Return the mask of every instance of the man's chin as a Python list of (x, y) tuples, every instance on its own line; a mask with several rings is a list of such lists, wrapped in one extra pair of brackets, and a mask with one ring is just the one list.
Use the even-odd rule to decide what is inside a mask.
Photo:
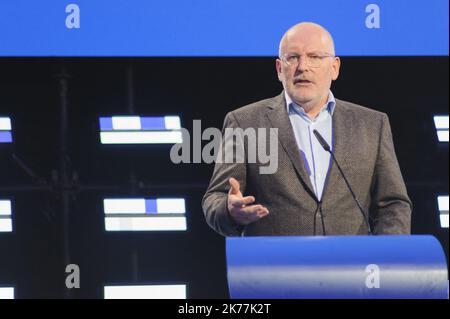
[(307, 104), (313, 100), (312, 97), (303, 95), (294, 95), (293, 100), (296, 104), (300, 105)]

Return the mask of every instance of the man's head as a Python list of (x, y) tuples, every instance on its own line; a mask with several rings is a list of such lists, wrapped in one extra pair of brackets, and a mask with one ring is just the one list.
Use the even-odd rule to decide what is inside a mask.
[(279, 59), (276, 60), (276, 67), (279, 79), (283, 84), (284, 89), (292, 100), (308, 110), (316, 107), (320, 107), (326, 102), (332, 81), (337, 79), (339, 73), (340, 63), (340, 59), (335, 56), (333, 39), (328, 31), (318, 24), (306, 22), (300, 23), (290, 28), (283, 36), (280, 42), (279, 51)]

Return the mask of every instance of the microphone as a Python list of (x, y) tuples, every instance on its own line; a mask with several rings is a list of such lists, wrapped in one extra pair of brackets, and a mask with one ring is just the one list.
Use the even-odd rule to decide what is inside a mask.
[(372, 235), (371, 227), (370, 227), (368, 215), (365, 213), (362, 207), (352, 189), (346, 177), (333, 153), (330, 148), (328, 144), (318, 131), (314, 129), (313, 132), (319, 142), (325, 151), (329, 152), (338, 169), (344, 180), (350, 192), (360, 211), (364, 219), (368, 232), (369, 235)]

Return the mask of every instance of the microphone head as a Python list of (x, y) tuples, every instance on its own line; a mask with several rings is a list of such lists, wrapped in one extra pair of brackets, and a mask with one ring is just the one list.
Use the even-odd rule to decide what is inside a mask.
[(329, 145), (328, 144), (318, 131), (314, 129), (313, 132), (319, 142), (324, 149), (325, 151), (330, 152), (331, 150)]

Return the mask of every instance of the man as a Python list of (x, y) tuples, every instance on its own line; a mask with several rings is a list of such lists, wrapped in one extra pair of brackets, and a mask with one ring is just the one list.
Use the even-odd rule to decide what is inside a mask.
[[(259, 165), (248, 163), (216, 163), (212, 178), (203, 200), (203, 208), (207, 222), (211, 227), (224, 236), (310, 235), (368, 235), (369, 229), (367, 222), (369, 218), (373, 234), (410, 234), (411, 205), (395, 154), (390, 126), (387, 115), (358, 105), (336, 99), (330, 91), (331, 83), (339, 77), (340, 59), (335, 56), (333, 40), (329, 32), (319, 25), (312, 23), (300, 23), (288, 30), (280, 40), (279, 57), (276, 61), (276, 70), (285, 90), (279, 96), (254, 103), (228, 113), (225, 119), (224, 128), (278, 128), (278, 170), (273, 174), (260, 174)], [(359, 209), (335, 163), (323, 148), (314, 134), (314, 129), (320, 133), (332, 150), (362, 207), (363, 213)]]

